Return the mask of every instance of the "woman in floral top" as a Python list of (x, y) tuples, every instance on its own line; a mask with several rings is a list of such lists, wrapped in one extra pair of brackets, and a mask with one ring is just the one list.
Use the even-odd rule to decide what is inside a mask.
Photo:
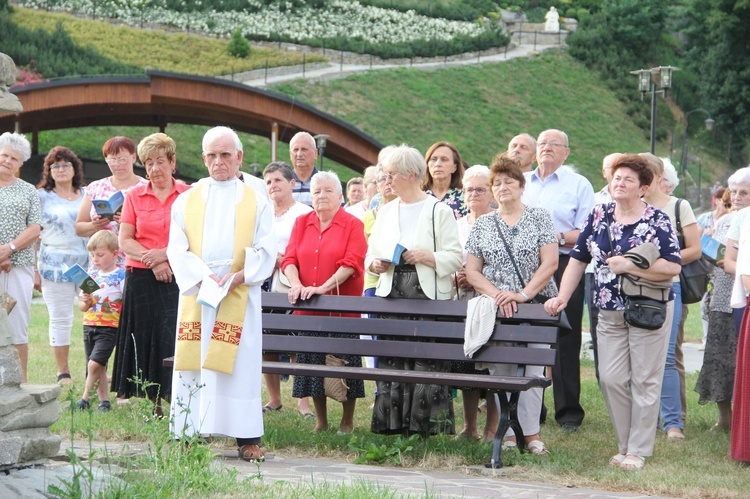
[(0, 279), (2, 286), (0, 293), (9, 295), (18, 301), (7, 318), (13, 335), (13, 343), (19, 355), (21, 367), (21, 383), (27, 383), (28, 339), (28, 330), (33, 284), (34, 244), (41, 233), (41, 213), (39, 197), (34, 186), (16, 177), (23, 163), (31, 157), (31, 148), (29, 142), (23, 135), (7, 132), (0, 135)]
[(41, 204), (43, 229), (38, 257), (37, 272), (34, 278), (35, 287), (41, 289), (49, 314), (49, 338), (57, 366), (57, 382), (71, 383), (70, 369), (68, 362), (71, 330), (73, 322), (73, 303), (77, 295), (76, 285), (68, 280), (63, 274), (66, 269), (77, 264), (86, 270), (88, 263), (87, 238), (77, 237), (75, 231), (75, 221), (84, 197), (82, 162), (69, 148), (57, 146), (50, 150), (45, 159), (42, 176), (38, 191)]
[(432, 145), (424, 156), (428, 167), (421, 187), (426, 193), (435, 197), (440, 201), (448, 205), (453, 211), (456, 219), (463, 217), (468, 214), (468, 209), (465, 204), (462, 186), (462, 179), (464, 172), (463, 162), (459, 153), (453, 145), (447, 142), (439, 142)]
[[(599, 359), (600, 385), (618, 440), (618, 453), (609, 460), (610, 464), (626, 470), (643, 469), (645, 458), (653, 454), (662, 382), (672, 317), (673, 299), (671, 292), (667, 308), (667, 319), (659, 330), (646, 330), (629, 325), (624, 319), (625, 298), (620, 289), (618, 275), (627, 274), (655, 281), (668, 280), (681, 271), (680, 249), (667, 214), (647, 204), (641, 199), (655, 177), (645, 159), (636, 155), (625, 155), (612, 164), (613, 177), (611, 188), (613, 202), (594, 207), (570, 255), (571, 259), (562, 279), (559, 296), (546, 302), (545, 307), (550, 314), (556, 314), (564, 309), (588, 262), (594, 260), (595, 294), (594, 299), (600, 310), (597, 330)], [(644, 243), (654, 243), (660, 252), (660, 257), (647, 269), (641, 269), (622, 255), (629, 250)]]

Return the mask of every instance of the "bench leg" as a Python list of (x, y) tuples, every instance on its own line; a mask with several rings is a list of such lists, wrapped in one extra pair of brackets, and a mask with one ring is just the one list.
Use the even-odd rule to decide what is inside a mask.
[(516, 437), (518, 450), (523, 453), (525, 449), (525, 441), (522, 430), (518, 421), (517, 410), (519, 392), (516, 391), (512, 392), (509, 401), (505, 391), (501, 392), (494, 392), (495, 401), (499, 409), (499, 420), (498, 427), (493, 444), (493, 450), (490, 462), (486, 463), (484, 467), (497, 469), (503, 467), (501, 454), (503, 438), (509, 428), (512, 428)]

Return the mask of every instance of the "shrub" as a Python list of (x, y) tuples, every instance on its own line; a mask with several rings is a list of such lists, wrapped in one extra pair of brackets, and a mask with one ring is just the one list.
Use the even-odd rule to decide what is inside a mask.
[(576, 8), (570, 7), (572, 8), (568, 8), (565, 12), (565, 17), (578, 19), (578, 11)]
[(228, 45), (228, 49), (229, 53), (235, 57), (240, 58), (245, 58), (250, 55), (251, 47), (249, 43), (242, 33), (241, 29), (236, 29), (233, 33), (230, 43)]
[(584, 8), (581, 8), (577, 9), (577, 18), (579, 21), (590, 15), (590, 11), (588, 9)]

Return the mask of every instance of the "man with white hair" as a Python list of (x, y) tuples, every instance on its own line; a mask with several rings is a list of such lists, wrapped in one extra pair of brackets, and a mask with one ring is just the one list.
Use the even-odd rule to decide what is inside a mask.
[[(236, 177), (243, 155), (239, 138), (235, 132), (225, 127), (215, 127), (206, 133), (203, 140), (203, 159), (211, 177), (179, 196), (173, 206), (167, 254), (180, 290), (180, 299), (172, 394), (172, 431), (178, 439), (197, 434), (236, 437), (240, 459), (259, 462), (265, 458), (260, 446), (263, 429), (261, 387), (261, 285), (273, 270), (277, 252), (273, 227), (273, 208), (265, 199)], [(228, 291), (215, 307), (207, 304), (207, 300), (220, 294), (217, 290), (227, 283)]]
[[(526, 185), (522, 200), (526, 206), (545, 208), (550, 211), (558, 237), (559, 251), (559, 265), (554, 277), (558, 288), (569, 259), (569, 254), (594, 205), (594, 193), (592, 185), (586, 178), (563, 165), (570, 152), (568, 138), (563, 131), (551, 129), (542, 132), (537, 139), (536, 158), (538, 166), (534, 171), (525, 173)], [(578, 431), (584, 417), (584, 411), (580, 403), (580, 361), (581, 333), (584, 299), (584, 279), (582, 278), (565, 309), (572, 329), (560, 329), (556, 363), (553, 368), (555, 412), (555, 418), (565, 431), (573, 432)]]
[(289, 144), (290, 148), (290, 159), (293, 167), (295, 184), (293, 192), (293, 196), (296, 201), (312, 206), (312, 200), (310, 192), (310, 184), (311, 178), (319, 171), (314, 167), (318, 156), (318, 152), (315, 141), (312, 135), (306, 132), (299, 132), (292, 137)]
[(534, 163), (536, 160), (536, 139), (528, 133), (523, 133), (516, 136), (509, 142), (508, 149), (509, 155), (520, 161), (522, 172), (530, 172)]

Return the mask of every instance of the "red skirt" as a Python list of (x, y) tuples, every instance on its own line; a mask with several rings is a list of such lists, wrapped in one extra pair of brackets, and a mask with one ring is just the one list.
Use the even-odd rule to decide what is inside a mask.
[(750, 298), (748, 298), (748, 304), (743, 315), (738, 341), (733, 399), (730, 444), (731, 459), (738, 461), (750, 463)]

